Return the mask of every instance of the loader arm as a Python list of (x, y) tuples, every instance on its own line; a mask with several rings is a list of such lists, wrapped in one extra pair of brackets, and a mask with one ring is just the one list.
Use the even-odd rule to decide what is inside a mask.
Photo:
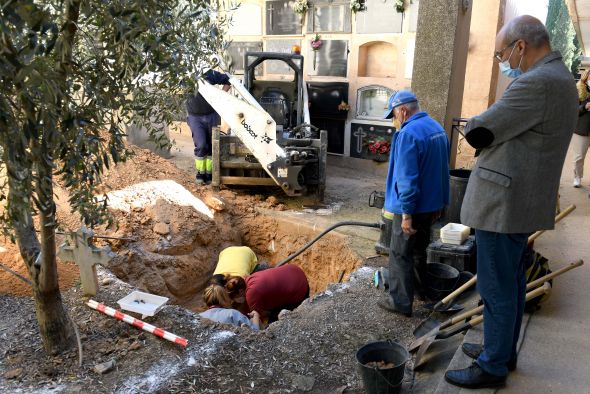
[(273, 119), (259, 104), (238, 79), (231, 77), (229, 81), (242, 98), (237, 97), (214, 86), (203, 80), (198, 81), (199, 92), (231, 128), (232, 132), (236, 134), (250, 152), (254, 155), (268, 175), (289, 195), (298, 195), (303, 188), (298, 182), (297, 177), (301, 168), (290, 166), (290, 161), (284, 149), (277, 144), (276, 123)]

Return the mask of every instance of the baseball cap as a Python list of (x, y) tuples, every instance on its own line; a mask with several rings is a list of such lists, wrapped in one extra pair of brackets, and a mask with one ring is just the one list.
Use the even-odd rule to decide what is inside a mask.
[(387, 110), (383, 116), (383, 119), (391, 119), (393, 116), (393, 109), (401, 105), (406, 104), (412, 102), (417, 102), (418, 100), (416, 96), (412, 92), (405, 90), (400, 90), (392, 95), (389, 99), (388, 104)]

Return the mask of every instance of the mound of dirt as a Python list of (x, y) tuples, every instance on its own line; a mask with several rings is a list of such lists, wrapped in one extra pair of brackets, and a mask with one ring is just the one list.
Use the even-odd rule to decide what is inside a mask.
[[(0, 242), (2, 246), (0, 250), (0, 264), (26, 278), (29, 278), (29, 272), (21, 256), (17, 246), (8, 241), (4, 242)], [(7, 294), (19, 296), (32, 296), (32, 289), (30, 285), (15, 276), (9, 272), (0, 269), (0, 294)], [(77, 264), (58, 261), (57, 267), (59, 278), (59, 284), (62, 291), (70, 288), (79, 282), (79, 270)]]

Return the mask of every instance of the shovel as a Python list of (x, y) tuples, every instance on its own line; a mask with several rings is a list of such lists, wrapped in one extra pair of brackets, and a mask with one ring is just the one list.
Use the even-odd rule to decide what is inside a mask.
[[(461, 320), (471, 317), (483, 311), (483, 305), (479, 306), (452, 318), (437, 326), (435, 326), (426, 334), (417, 339), (409, 345), (408, 351), (413, 352), (420, 348), (413, 367), (419, 366), (424, 362), (418, 363), (426, 352), (431, 344), (437, 339), (441, 339), (448, 338), (458, 333), (466, 330), (481, 322), (477, 320), (481, 317), (483, 321), (483, 316), (477, 317), (469, 322), (444, 332), (441, 332), (441, 329), (453, 326)], [(527, 290), (532, 289), (553, 278), (584, 264), (584, 261), (579, 260), (527, 284)], [(545, 292), (540, 290), (544, 288), (539, 288), (527, 293), (526, 300), (532, 299), (544, 293)], [(535, 291), (542, 291), (536, 294)]]
[[(451, 318), (442, 323), (436, 320), (425, 320), (415, 329), (414, 334), (417, 336), (422, 335), (410, 344), (409, 351), (411, 352), (415, 351), (425, 341), (431, 336), (436, 336), (441, 330), (452, 326), (459, 322), (482, 312), (484, 307), (485, 306), (481, 305)], [(527, 291), (531, 290), (545, 282), (568, 271), (580, 266), (583, 265), (583, 260), (579, 260), (527, 284)]]
[(424, 305), (425, 308), (437, 312), (445, 312), (454, 305), (452, 302), (455, 298), (461, 294), (466, 290), (476, 283), (477, 277), (476, 275), (469, 280), (461, 286), (452, 292), (447, 296), (435, 304), (428, 304)]
[[(433, 342), (438, 339), (445, 339), (472, 328), (479, 324), (483, 321), (483, 315), (479, 315), (471, 320), (449, 329), (445, 331), (440, 331), (433, 334), (435, 335), (430, 335), (420, 346), (415, 358), (414, 365), (414, 369), (418, 368), (428, 361), (424, 357), (428, 349)], [(526, 296), (527, 301), (546, 293), (551, 290), (551, 285), (546, 281), (543, 286), (529, 292)], [(409, 351), (415, 350), (414, 343), (410, 347)], [(483, 306), (480, 307), (483, 311)]]
[[(425, 308), (432, 310), (436, 312), (443, 312), (453, 305), (452, 301), (470, 287), (477, 282), (477, 275), (470, 279), (470, 280), (434, 305), (430, 304), (425, 305)], [(565, 209), (559, 214), (555, 217), (555, 223), (557, 223), (576, 209), (576, 206), (572, 204)], [(528, 239), (529, 244), (545, 232), (545, 230), (540, 230), (531, 235)]]

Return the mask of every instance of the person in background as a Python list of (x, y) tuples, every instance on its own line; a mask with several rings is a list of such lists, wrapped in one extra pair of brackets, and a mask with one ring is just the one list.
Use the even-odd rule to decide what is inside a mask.
[(461, 210), (461, 222), (475, 230), (477, 250), (477, 286), (484, 305), (484, 345), (464, 343), (462, 347), (464, 353), (475, 360), (468, 368), (446, 371), (445, 379), (454, 385), (473, 389), (504, 386), (509, 372), (517, 367), (517, 346), (525, 304), (526, 280), (522, 256), (530, 234), (536, 231), (554, 229), (554, 217), (560, 178), (566, 154), (577, 119), (578, 99), (574, 80), (570, 71), (565, 65), (559, 52), (552, 52), (548, 33), (542, 22), (528, 14), (511, 19), (497, 34), (494, 55), (503, 74), (514, 79), (500, 98), (484, 112), (470, 119), (465, 128), (465, 140), (480, 152), (468, 182)]
[(244, 278), (252, 273), (256, 269), (258, 261), (256, 255), (251, 248), (244, 246), (233, 246), (226, 248), (220, 252), (218, 262), (215, 271), (213, 272), (213, 276), (220, 274), (228, 274), (231, 276), (238, 276)]
[(449, 141), (443, 128), (425, 112), (421, 111), (417, 98), (412, 92), (401, 90), (390, 97), (384, 119), (393, 119), (397, 130), (393, 138), (386, 184), (384, 211), (393, 213), (392, 232), (389, 259), (389, 294), (386, 299), (378, 302), (378, 306), (390, 312), (410, 317), (412, 313), (415, 286), (415, 282), (419, 284), (426, 266), (426, 249), (430, 240), (430, 226), (449, 202)]
[(579, 104), (579, 109), (577, 123), (571, 142), (572, 148), (574, 155), (574, 176), (573, 187), (578, 188), (581, 186), (585, 159), (590, 143), (590, 70), (586, 70), (577, 84)]
[(200, 313), (201, 317), (220, 323), (231, 324), (235, 326), (247, 326), (254, 330), (260, 330), (260, 316), (257, 311), (253, 311), (248, 314), (249, 318), (237, 310), (231, 308), (232, 301), (225, 287), (215, 284), (211, 284), (204, 290), (203, 297), (204, 301), (208, 307), (207, 311)]
[[(188, 115), (187, 122), (190, 128), (194, 144), (195, 165), (197, 173), (196, 176), (196, 184), (210, 183), (212, 179), (212, 128), (220, 124), (220, 117), (200, 93), (194, 95), (189, 95), (186, 104)], [(231, 88), (228, 75), (212, 70), (208, 70), (203, 76), (205, 80), (211, 84), (218, 85), (223, 85), (223, 90), (227, 91)]]
[(291, 310), (295, 308), (309, 296), (309, 284), (306, 276), (302, 269), (295, 265), (289, 264), (253, 273), (245, 278), (246, 286), (245, 297), (249, 310), (258, 312), (263, 319), (272, 321), (276, 319), (279, 312), (283, 309), (287, 309)]

